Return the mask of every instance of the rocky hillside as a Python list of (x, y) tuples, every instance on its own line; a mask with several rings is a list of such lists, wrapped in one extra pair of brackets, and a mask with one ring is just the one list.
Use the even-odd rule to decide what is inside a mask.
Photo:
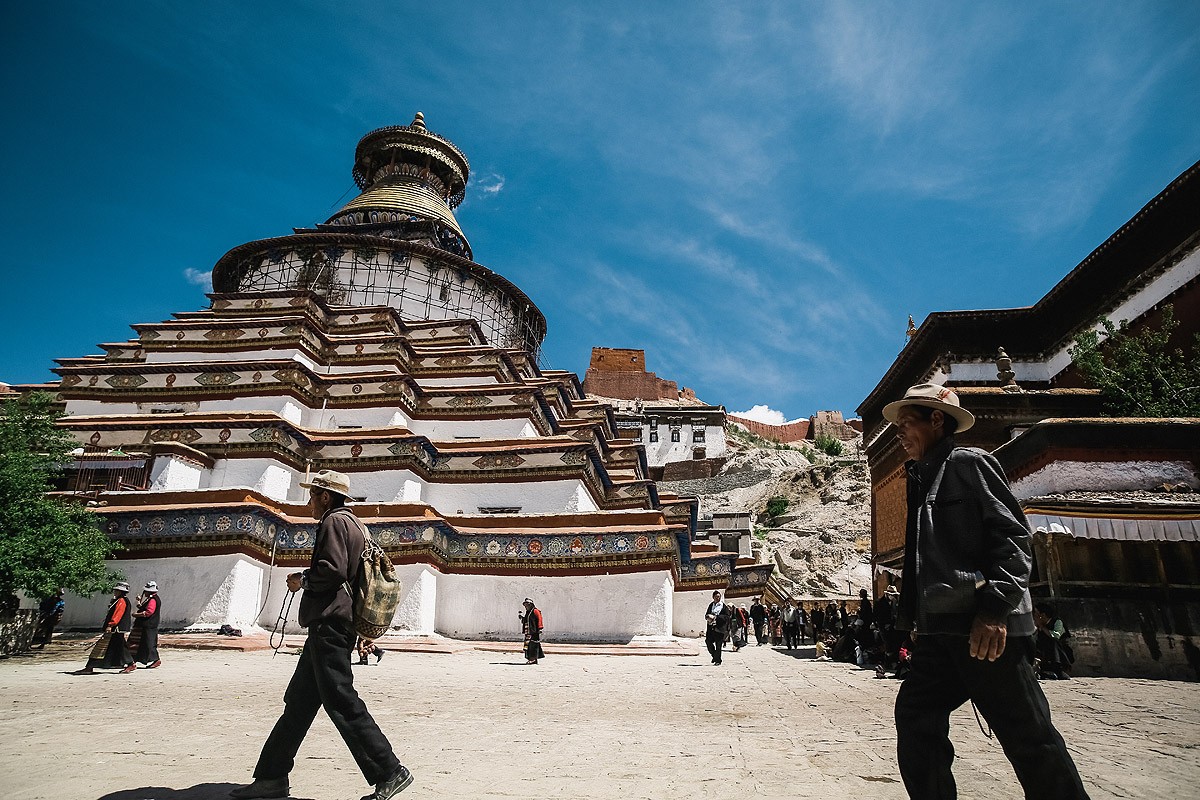
[(712, 478), (662, 484), (666, 490), (700, 497), (701, 516), (718, 511), (751, 511), (756, 517), (754, 552), (760, 562), (774, 561), (777, 565), (774, 589), (781, 595), (799, 598), (857, 596), (858, 589), (870, 586), (870, 482), (857, 440), (844, 442), (841, 455), (831, 456), (817, 450), (811, 443), (778, 446), (731, 425), (729, 439), (732, 456), (718, 475)]

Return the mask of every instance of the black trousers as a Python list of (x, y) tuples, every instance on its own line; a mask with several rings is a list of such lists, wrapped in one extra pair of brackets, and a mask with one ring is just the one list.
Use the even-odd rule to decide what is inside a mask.
[(766, 642), (766, 638), (764, 634), (764, 629), (765, 621), (754, 621), (754, 631), (757, 642), (760, 646)]
[(714, 663), (720, 664), (722, 660), (722, 649), (726, 634), (712, 627), (708, 627), (706, 634), (706, 645)]
[(151, 664), (160, 660), (159, 654), (157, 646), (158, 640), (158, 628), (143, 628), (137, 650), (134, 657), (136, 662)]
[(353, 687), (351, 652), (357, 638), (348, 623), (324, 620), (312, 623), (303, 651), (284, 696), (285, 708), (265, 744), (254, 772), (254, 778), (274, 779), (287, 776), (293, 768), (295, 756), (319, 709), (323, 707), (344, 740), (368, 783), (377, 784), (392, 776), (400, 765), (390, 745)]
[(799, 646), (800, 642), (800, 629), (798, 624), (784, 624), (783, 631), (786, 648), (793, 649)]
[(528, 661), (535, 661), (546, 656), (538, 638), (537, 639), (532, 638), (525, 642), (524, 651), (525, 656)]
[(1010, 638), (1001, 657), (994, 662), (971, 658), (966, 636), (921, 635), (916, 642), (909, 675), (899, 689), (895, 710), (898, 761), (902, 779), (911, 798), (923, 800), (952, 800), (958, 796), (951, 768), (955, 752), (948, 736), (950, 713), (971, 699), (992, 729), (1030, 800), (1087, 800), (1087, 795), (1063, 740), (1051, 722), (1049, 706), (1032, 670), (1033, 637)]

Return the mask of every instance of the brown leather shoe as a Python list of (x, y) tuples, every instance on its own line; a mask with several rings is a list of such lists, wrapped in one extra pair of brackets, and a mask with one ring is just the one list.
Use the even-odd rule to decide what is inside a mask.
[(148, 669), (152, 669), (157, 668), (162, 665), (161, 664), (161, 660), (156, 660), (155, 662), (151, 664), (146, 667)]

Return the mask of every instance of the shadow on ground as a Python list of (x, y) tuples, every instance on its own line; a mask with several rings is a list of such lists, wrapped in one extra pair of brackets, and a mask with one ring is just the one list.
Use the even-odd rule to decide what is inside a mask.
[[(101, 795), (97, 800), (229, 800), (230, 789), (238, 788), (241, 783), (198, 783), (185, 789), (170, 789), (160, 786), (145, 786), (139, 789), (122, 789), (118, 792)], [(288, 794), (291, 800), (305, 800), (293, 794)]]
[(792, 650), (780, 647), (771, 647), (773, 653), (797, 659), (802, 659), (811, 660), (815, 659), (815, 645), (801, 645), (800, 647)]
[[(97, 800), (228, 800), (230, 791), (240, 785), (236, 783), (204, 783), (180, 789), (153, 786), (121, 790), (103, 795)], [(293, 800), (300, 799), (293, 796)]]

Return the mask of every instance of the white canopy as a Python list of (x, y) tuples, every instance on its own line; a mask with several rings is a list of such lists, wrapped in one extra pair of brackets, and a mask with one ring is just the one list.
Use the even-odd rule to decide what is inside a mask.
[(1143, 541), (1200, 542), (1200, 518), (1123, 518), (1070, 516), (1031, 513), (1026, 515), (1034, 531), (1042, 533), (1065, 533), (1076, 538), (1125, 541)]

